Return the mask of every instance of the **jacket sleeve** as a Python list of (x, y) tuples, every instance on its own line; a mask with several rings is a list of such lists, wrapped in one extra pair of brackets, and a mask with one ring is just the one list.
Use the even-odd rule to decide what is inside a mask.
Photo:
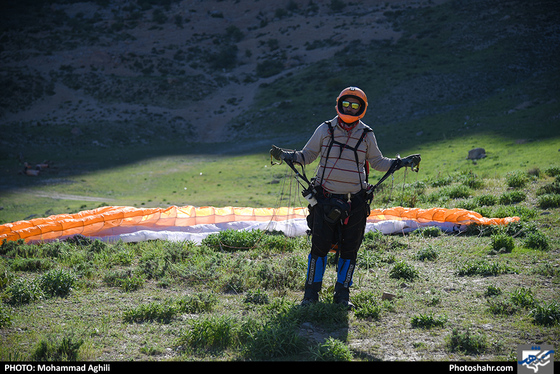
[(367, 136), (367, 142), (368, 146), (367, 151), (366, 158), (369, 162), (371, 167), (372, 168), (378, 171), (388, 171), (395, 159), (388, 158), (383, 156), (377, 144), (376, 138), (373, 132), (369, 132)]
[(301, 151), (296, 152), (297, 162), (306, 165), (312, 163), (321, 154), (321, 150), (324, 136), (327, 133), (325, 124), (319, 125), (311, 137)]

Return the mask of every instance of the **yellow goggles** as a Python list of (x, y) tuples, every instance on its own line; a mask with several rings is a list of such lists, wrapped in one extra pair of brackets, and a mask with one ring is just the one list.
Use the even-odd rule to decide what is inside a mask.
[(355, 110), (359, 109), (361, 105), (358, 103), (352, 103), (348, 101), (343, 101), (342, 104), (343, 107), (346, 108), (350, 107)]

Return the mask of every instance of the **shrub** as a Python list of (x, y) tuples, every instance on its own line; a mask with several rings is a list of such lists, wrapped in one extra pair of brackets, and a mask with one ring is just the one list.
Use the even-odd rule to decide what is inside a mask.
[(432, 261), (437, 259), (438, 255), (438, 254), (437, 250), (432, 247), (431, 245), (418, 251), (416, 258), (421, 261), (426, 261), (424, 260)]
[(0, 303), (0, 329), (3, 328), (7, 327), (11, 324), (12, 318), (7, 307), (2, 303)]
[[(495, 226), (473, 223), (468, 225), (467, 225), (466, 229), (465, 234), (469, 236), (490, 236), (496, 232), (496, 230)], [(487, 216), (488, 215), (482, 214), (483, 216)]]
[(160, 242), (162, 250), (164, 251), (164, 258), (167, 263), (180, 263), (188, 257), (192, 250), (194, 246), (192, 243), (188, 242), (186, 244), (182, 242), (161, 241), (163, 242)]
[(491, 236), (492, 246), (492, 248), (496, 251), (506, 252), (509, 253), (513, 250), (515, 246), (514, 239), (510, 236), (504, 233), (500, 233)]
[(319, 343), (316, 349), (310, 352), (313, 359), (317, 361), (350, 361), (353, 359), (353, 355), (349, 347), (343, 342), (339, 340), (332, 337), (328, 337), (324, 343)]
[(282, 61), (274, 60), (264, 60), (262, 63), (257, 64), (256, 71), (257, 76), (264, 78), (270, 77), (278, 74), (283, 71), (284, 67), (284, 63)]
[(528, 182), (528, 179), (527, 174), (520, 171), (511, 171), (506, 174), (506, 184), (508, 187), (515, 188), (521, 188), (525, 187)]
[(218, 349), (222, 350), (231, 347), (238, 347), (243, 339), (243, 333), (242, 324), (235, 318), (227, 316), (221, 316), (217, 317), (211, 316), (190, 321), (189, 327), (180, 338), (180, 344), (187, 345), (192, 348), (197, 349)]
[[(80, 235), (76, 235), (63, 241), (55, 241), (47, 243), (42, 244), (41, 248), (44, 257), (56, 258), (74, 251), (76, 247), (81, 247), (83, 241), (91, 241), (91, 239), (84, 237)], [(73, 243), (72, 238), (76, 238)]]
[(460, 329), (454, 328), (450, 334), (447, 339), (447, 347), (453, 352), (461, 352), (478, 354), (482, 353), (486, 350), (487, 346), (487, 340), (485, 335), (481, 333), (474, 333), (469, 329), (463, 332), (458, 330)]
[(411, 265), (403, 261), (398, 261), (394, 266), (390, 272), (390, 277), (393, 278), (398, 279), (413, 280), (419, 277), (418, 271)]
[(244, 37), (245, 36), (241, 29), (235, 25), (231, 25), (226, 28), (225, 37), (229, 40), (236, 43), (241, 41)]
[(72, 335), (65, 336), (59, 341), (52, 337), (48, 337), (40, 340), (31, 356), (33, 361), (77, 361), (79, 349), (84, 343), (83, 339), (79, 339)]
[(212, 311), (214, 307), (218, 302), (217, 296), (212, 293), (196, 293), (198, 294), (188, 295), (180, 299), (176, 303), (177, 309), (179, 312), (192, 314), (197, 313), (208, 312)]
[(39, 282), (40, 287), (46, 295), (53, 297), (64, 297), (68, 295), (73, 288), (77, 280), (75, 276), (69, 272), (62, 269), (56, 269), (48, 272), (41, 276)]
[(496, 205), (496, 204), (498, 200), (495, 195), (482, 195), (477, 197), (476, 196), (475, 200), (479, 206), (491, 206)]
[(457, 186), (448, 187), (443, 191), (449, 198), (453, 199), (468, 198), (471, 194), (471, 189), (464, 185), (455, 185)]
[(541, 325), (552, 325), (560, 323), (560, 304), (556, 301), (551, 301), (550, 303), (540, 304), (535, 307), (530, 313), (533, 318), (534, 323)]
[(104, 281), (107, 285), (120, 287), (124, 291), (134, 291), (139, 289), (143, 286), (144, 282), (143, 276), (135, 274), (129, 270), (117, 270), (109, 273), (104, 277)]
[(490, 284), (487, 288), (487, 291), (485, 292), (485, 296), (490, 297), (497, 296), (502, 294), (502, 290), (498, 287), (491, 285)]
[(460, 276), (473, 276), (477, 275), (484, 276), (494, 276), (502, 274), (514, 274), (518, 272), (515, 269), (507, 265), (494, 262), (491, 263), (486, 260), (471, 260), (473, 261), (468, 261), (462, 264), (458, 267), (457, 274)]
[(448, 176), (446, 177), (440, 177), (436, 179), (430, 181), (430, 183), (429, 183), (431, 187), (441, 187), (451, 185), (449, 184), (453, 183), (454, 179), (452, 176)]
[(11, 266), (12, 270), (17, 271), (31, 271), (29, 272), (38, 271), (42, 271), (51, 269), (54, 265), (54, 263), (48, 259), (36, 258), (24, 258), (18, 257), (12, 262)]
[(336, 13), (342, 11), (346, 6), (346, 2), (345, 2), (342, 0), (331, 0), (329, 6), (332, 11)]
[(211, 234), (202, 240), (202, 244), (210, 248), (230, 251), (241, 250), (246, 250), (254, 248), (259, 241), (263, 238), (264, 234), (261, 230), (239, 231), (229, 229), (215, 234)]
[(516, 313), (519, 309), (519, 308), (509, 300), (488, 300), (488, 305), (490, 313), (497, 315), (512, 315)]
[(96, 253), (100, 253), (106, 250), (109, 246), (108, 244), (98, 239), (95, 239), (91, 244), (88, 249), (89, 252)]
[(267, 289), (275, 289), (279, 290), (284, 289), (298, 289), (301, 285), (299, 275), (303, 274), (304, 268), (293, 258), (286, 258), (279, 263), (263, 262), (256, 269), (256, 281), (260, 287)]
[(270, 301), (267, 293), (260, 289), (256, 289), (258, 290), (247, 292), (246, 297), (245, 295), (244, 303), (248, 303), (260, 305), (265, 304), (269, 304)]
[(447, 321), (447, 318), (444, 316), (436, 316), (432, 313), (430, 314), (420, 314), (412, 316), (411, 323), (412, 327), (419, 328), (427, 329), (435, 327), (443, 327)]
[(462, 177), (462, 184), (472, 189), (480, 189), (485, 186), (484, 185), (484, 181), (475, 174), (471, 172), (469, 172)]
[(355, 313), (356, 318), (362, 319), (366, 319), (379, 320), (383, 307), (384, 306), (380, 305), (373, 301), (363, 303), (359, 306), (355, 306), (354, 315)]
[(461, 199), (455, 204), (455, 208), (463, 209), (467, 210), (474, 211), (478, 208), (478, 204), (476, 200), (474, 199)]
[(369, 319), (378, 320), (385, 305), (386, 304), (379, 304), (376, 300), (375, 295), (370, 291), (364, 291), (356, 294), (352, 299), (354, 306), (355, 306), (354, 311), (355, 316), (360, 319)]
[(538, 197), (538, 206), (543, 209), (553, 208), (557, 208), (560, 207), (560, 194), (545, 194)]
[(8, 303), (13, 305), (26, 304), (39, 299), (43, 297), (43, 293), (36, 281), (20, 278), (10, 284), (7, 288)]
[(375, 249), (379, 251), (393, 251), (397, 250), (406, 249), (408, 245), (391, 236), (385, 235), (378, 231), (369, 231), (364, 235), (364, 239), (362, 243), (366, 250), (371, 249)]
[(94, 241), (86, 236), (80, 235), (75, 235), (65, 239), (64, 242), (72, 244), (79, 246), (86, 246), (91, 245)]
[(560, 167), (556, 166), (552, 167), (545, 169), (545, 174), (552, 177), (556, 177), (556, 176), (560, 175)]
[(154, 321), (165, 323), (169, 323), (176, 314), (176, 308), (169, 303), (164, 303), (154, 302), (147, 304), (142, 304), (135, 308), (128, 309), (123, 312), (123, 321), (130, 323), (138, 323)]
[(211, 68), (217, 70), (226, 69), (226, 70), (234, 68), (237, 64), (237, 59), (238, 47), (234, 44), (227, 44), (229, 45), (222, 46), (218, 52), (210, 54), (208, 58)]
[[(247, 343), (245, 349), (246, 354), (250, 359), (261, 360), (266, 360), (300, 354), (306, 348), (305, 339), (298, 334), (297, 329), (297, 322), (284, 316), (280, 316), (277, 320), (272, 321), (261, 328), (251, 329), (247, 332)], [(307, 311), (311, 308), (302, 308)]]
[(554, 183), (547, 184), (541, 187), (536, 191), (536, 195), (541, 196), (539, 195), (552, 194), (560, 194), (560, 181), (558, 177)]
[(496, 209), (492, 211), (492, 216), (496, 218), (502, 218), (507, 217), (518, 216), (522, 219), (527, 220), (532, 219), (538, 216), (538, 212), (534, 209), (529, 208), (524, 206), (514, 205), (508, 206), (500, 206), (496, 208)]
[(510, 192), (506, 192), (501, 195), (499, 199), (500, 204), (505, 205), (509, 205), (518, 203), (523, 201), (526, 199), (526, 195), (524, 192), (520, 191), (512, 191)]
[(220, 252), (215, 252), (204, 246), (193, 249), (188, 261), (184, 261), (181, 263), (173, 266), (169, 271), (170, 276), (186, 280), (192, 284), (207, 284), (212, 281), (219, 282), (222, 280), (220, 276), (223, 271), (223, 266), (228, 263), (228, 258), (227, 254)]
[(169, 263), (165, 260), (165, 256), (163, 250), (151, 250), (151, 251), (144, 252), (139, 260), (138, 269), (139, 273), (144, 275), (148, 279), (156, 279), (156, 280), (164, 278), (167, 272), (169, 267)]
[(559, 276), (560, 274), (560, 269), (556, 266), (555, 265), (548, 262), (544, 262), (539, 264), (531, 269), (531, 273), (551, 277)]
[(512, 303), (520, 307), (525, 308), (529, 307), (534, 305), (535, 301), (533, 293), (530, 289), (522, 288), (518, 288), (510, 293), (510, 299)]
[(291, 252), (298, 248), (298, 241), (289, 239), (282, 233), (266, 232), (262, 242), (262, 250), (267, 249), (271, 251), (284, 252)]
[(27, 247), (24, 240), (23, 239), (19, 239), (15, 241), (4, 239), (0, 247), (0, 255), (8, 255), (11, 257), (15, 257), (15, 255), (14, 255), (9, 254), (15, 250), (17, 250), (21, 247)]
[[(314, 303), (303, 308), (298, 308), (292, 311), (289, 311), (283, 319), (282, 323), (295, 323), (297, 324), (308, 321), (314, 324), (319, 324), (326, 328), (337, 326), (342, 323), (347, 323), (348, 319), (348, 309), (340, 304), (325, 301), (325, 302)], [(329, 292), (330, 300), (332, 300), (332, 293)], [(330, 290), (331, 292), (334, 288), (334, 285)]]
[(441, 235), (442, 231), (439, 227), (431, 226), (432, 227), (427, 227), (416, 230), (415, 233), (416, 233), (424, 237), (437, 237)]
[(549, 248), (549, 242), (547, 237), (544, 233), (537, 231), (535, 232), (531, 232), (526, 236), (525, 241), (525, 246), (528, 248), (543, 250), (548, 250)]
[(513, 222), (509, 223), (507, 226), (498, 228), (499, 232), (504, 233), (513, 237), (517, 237), (521, 238), (525, 237), (531, 233), (538, 232), (537, 226), (535, 222), (531, 222), (520, 220), (521, 221)]
[(167, 17), (163, 11), (164, 10), (159, 9), (155, 9), (152, 14), (152, 21), (159, 24), (164, 24), (166, 21), (167, 23)]
[(120, 286), (122, 290), (126, 292), (135, 291), (143, 287), (144, 283), (144, 278), (141, 276), (137, 275), (133, 275), (120, 280)]

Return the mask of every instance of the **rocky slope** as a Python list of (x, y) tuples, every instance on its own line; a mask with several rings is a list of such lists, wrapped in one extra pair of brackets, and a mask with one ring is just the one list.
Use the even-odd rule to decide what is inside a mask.
[(0, 119), (5, 124), (32, 126), (62, 125), (74, 136), (92, 133), (86, 124), (96, 123), (97, 131), (115, 133), (110, 128), (116, 124), (123, 129), (121, 136), (144, 138), (173, 132), (183, 134), (190, 140), (207, 141), (225, 140), (222, 131), (234, 117), (249, 109), (259, 86), (291, 71), (330, 57), (352, 40), (398, 39), (400, 35), (382, 14), (389, 9), (426, 5), (408, 1), (387, 1), (371, 0), (348, 5), (344, 2), (317, 0), (306, 3), (283, 1), (230, 0), (226, 1), (99, 1), (79, 2), (67, 1), (15, 2), (4, 4), (1, 53), (2, 59), (1, 79), (4, 86)]
[[(2, 93), (0, 110), (1, 144), (6, 150), (18, 145), (64, 144), (65, 138), (107, 146), (132, 143), (147, 143), (155, 139), (194, 142), (222, 142), (231, 139), (244, 124), (258, 122), (258, 95), (283, 76), (306, 86), (304, 69), (342, 54), (365, 54), (364, 61), (348, 60), (345, 66), (329, 67), (318, 79), (323, 82), (347, 70), (366, 71), (375, 67), (376, 79), (393, 79), (371, 109), (380, 120), (391, 122), (401, 118), (440, 112), (460, 101), (472, 101), (474, 97), (488, 96), (505, 87), (559, 68), (553, 57), (559, 49), (559, 29), (553, 2), (543, 0), (529, 4), (517, 1), (448, 1), (370, 0), (355, 2), (336, 0), (289, 1), (255, 0), (161, 0), (95, 1), (46, 0), (3, 2), (0, 44)], [(495, 50), (498, 56), (492, 68), (480, 67), (472, 71), (460, 65), (472, 55)], [(409, 46), (394, 48), (400, 59), (376, 60), (376, 53), (392, 54), (391, 47), (405, 38)], [(428, 26), (421, 23), (433, 16), (429, 10), (450, 3), (446, 15), (437, 14)], [(534, 106), (535, 97), (520, 92), (518, 106)], [(503, 41), (518, 37), (520, 45), (513, 50)], [(422, 50), (431, 40), (438, 40), (437, 51)], [(329, 87), (333, 93), (348, 80), (342, 79)], [(297, 89), (293, 88), (285, 102), (298, 99)], [(557, 100), (558, 89), (540, 102)], [(425, 58), (425, 52), (438, 57), (434, 62)], [(371, 47), (376, 41), (384, 45), (378, 51)], [(407, 69), (393, 69), (395, 62)], [(447, 61), (440, 58), (448, 48)]]

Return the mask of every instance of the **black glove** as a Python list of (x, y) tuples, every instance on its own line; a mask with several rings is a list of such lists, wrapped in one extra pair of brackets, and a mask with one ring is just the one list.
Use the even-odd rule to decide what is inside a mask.
[(420, 154), (413, 154), (401, 159), (401, 163), (399, 167), (409, 167), (414, 171), (418, 171), (421, 158)]
[(272, 157), (273, 157), (277, 160), (283, 160), (294, 161), (296, 160), (296, 156), (295, 151), (288, 151), (278, 147), (274, 145), (273, 144), (271, 150), (270, 148), (270, 153)]

